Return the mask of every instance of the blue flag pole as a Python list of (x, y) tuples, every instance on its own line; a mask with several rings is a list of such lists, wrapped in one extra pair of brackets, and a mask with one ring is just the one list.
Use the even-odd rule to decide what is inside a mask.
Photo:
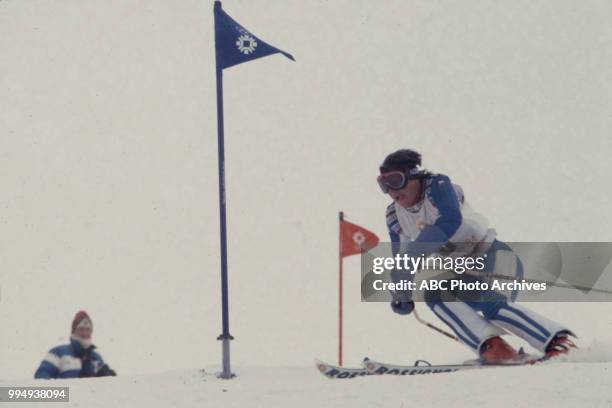
[(230, 342), (233, 338), (229, 331), (228, 273), (227, 262), (227, 237), (226, 214), (225, 162), (224, 145), (224, 126), (223, 103), (223, 86), (222, 69), (216, 68), (216, 77), (217, 109), (218, 135), (218, 169), (219, 191), (220, 227), (221, 274), (222, 329), (222, 333), (217, 339), (222, 341), (222, 361), (223, 369), (220, 378), (229, 379), (234, 376), (230, 368)]
[(283, 55), (290, 59), (295, 60), (292, 55), (270, 45), (257, 37), (243, 27), (222, 10), (221, 2), (216, 0), (214, 4), (215, 34), (216, 82), (217, 110), (218, 138), (218, 169), (219, 191), (220, 229), (221, 276), (222, 326), (222, 332), (217, 339), (222, 341), (222, 358), (223, 370), (218, 377), (228, 379), (235, 377), (230, 368), (230, 342), (233, 338), (229, 331), (229, 310), (227, 248), (226, 203), (224, 133), (223, 96), (223, 69), (259, 58), (278, 53)]
[[(218, 53), (216, 53), (216, 85), (217, 107), (218, 147), (218, 165), (220, 228), (221, 282), (222, 331), (217, 340), (222, 341), (222, 371), (218, 377), (225, 379), (231, 379), (235, 375), (231, 372), (230, 363), (230, 342), (233, 338), (229, 331), (229, 301), (227, 255), (227, 234), (226, 211), (225, 161), (224, 140), (223, 86), (223, 70), (219, 63)], [(218, 0), (215, 4), (215, 8), (221, 8), (221, 4)]]

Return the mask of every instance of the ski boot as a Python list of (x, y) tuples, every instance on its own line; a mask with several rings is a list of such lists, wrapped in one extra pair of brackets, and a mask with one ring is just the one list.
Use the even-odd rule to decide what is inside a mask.
[(479, 351), (480, 355), (480, 360), (482, 364), (515, 364), (521, 359), (517, 351), (500, 337), (496, 336), (488, 339), (481, 346)]
[(553, 338), (548, 344), (545, 350), (545, 355), (542, 360), (546, 360), (568, 354), (572, 349), (576, 349), (577, 347), (573, 341), (568, 337), (572, 336), (575, 337), (575, 335), (569, 331), (562, 331), (557, 333)]

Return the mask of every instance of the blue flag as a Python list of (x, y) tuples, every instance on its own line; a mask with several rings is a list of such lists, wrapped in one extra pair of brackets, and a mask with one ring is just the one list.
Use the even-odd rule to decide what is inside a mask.
[(217, 0), (214, 5), (215, 31), (215, 44), (217, 69), (220, 70), (245, 62), (277, 53), (281, 53), (288, 58), (295, 61), (292, 55), (281, 50), (266, 43), (255, 36), (239, 24), (223, 11), (221, 6), (221, 2)]

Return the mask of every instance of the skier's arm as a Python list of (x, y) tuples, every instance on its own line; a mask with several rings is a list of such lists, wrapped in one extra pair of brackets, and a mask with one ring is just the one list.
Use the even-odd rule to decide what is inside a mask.
[(59, 372), (59, 366), (60, 358), (51, 350), (47, 355), (38, 368), (35, 373), (34, 376), (35, 379), (49, 379), (56, 378)]
[[(407, 315), (411, 313), (414, 308), (414, 301), (412, 301), (412, 291), (408, 290), (394, 291), (390, 291), (393, 300), (391, 302), (391, 307), (394, 312), (403, 315)], [(391, 273), (391, 280), (396, 283), (402, 282), (402, 280), (413, 281), (415, 275), (407, 271), (394, 269)]]
[(441, 175), (437, 175), (431, 182), (431, 187), (428, 192), (430, 200), (438, 210), (439, 215), (434, 224), (426, 226), (420, 233), (415, 240), (409, 247), (409, 255), (413, 256), (428, 255), (439, 250), (442, 246), (446, 244), (459, 228), (462, 222), (462, 216), (458, 197), (452, 184), (447, 176)]
[[(413, 257), (426, 256), (437, 251), (449, 241), (450, 237), (454, 235), (461, 224), (462, 218), (459, 200), (452, 184), (447, 176), (440, 175), (433, 178), (428, 194), (431, 201), (437, 208), (439, 215), (433, 225), (426, 226), (419, 234), (414, 241), (409, 243), (406, 249), (407, 255)], [(394, 312), (405, 315), (411, 313), (414, 308), (414, 303), (412, 299), (412, 292), (408, 290), (392, 292), (393, 300), (390, 305)], [(395, 283), (404, 280), (413, 281), (415, 275), (406, 270), (393, 270), (390, 276)], [(395, 241), (393, 231), (390, 224), (389, 228), (393, 250), (393, 255), (398, 254), (400, 247), (398, 234)]]
[[(387, 224), (390, 238), (392, 255), (395, 256), (401, 250), (401, 228), (397, 219), (394, 205), (392, 203), (387, 210)], [(391, 302), (391, 307), (394, 312), (403, 315), (410, 314), (414, 308), (414, 303), (411, 299), (411, 291), (400, 291), (402, 292), (393, 291), (390, 295), (394, 298)], [(415, 276), (411, 274), (395, 270), (391, 272), (391, 279), (395, 282), (405, 279), (412, 280)]]
[[(422, 256), (427, 256), (440, 250), (456, 232), (462, 223), (462, 216), (458, 197), (452, 184), (447, 176), (441, 175), (437, 175), (431, 181), (431, 186), (427, 192), (429, 198), (432, 203), (438, 210), (438, 216), (433, 224), (425, 226), (414, 240), (400, 247), (399, 242), (393, 245), (393, 255), (395, 256), (399, 251), (411, 257), (416, 258)], [(390, 226), (390, 235), (392, 231)]]

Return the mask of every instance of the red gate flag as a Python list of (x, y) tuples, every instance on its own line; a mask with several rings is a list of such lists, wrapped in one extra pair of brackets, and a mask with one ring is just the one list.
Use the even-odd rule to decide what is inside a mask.
[(340, 244), (341, 248), (340, 253), (343, 258), (351, 255), (358, 254), (373, 248), (378, 245), (379, 239), (376, 234), (362, 227), (352, 223), (342, 220), (340, 228), (341, 240)]
[(379, 238), (372, 232), (362, 227), (344, 220), (344, 213), (339, 211), (339, 313), (338, 336), (338, 365), (342, 367), (343, 361), (343, 258), (351, 255), (360, 254), (377, 246), (379, 242)]

